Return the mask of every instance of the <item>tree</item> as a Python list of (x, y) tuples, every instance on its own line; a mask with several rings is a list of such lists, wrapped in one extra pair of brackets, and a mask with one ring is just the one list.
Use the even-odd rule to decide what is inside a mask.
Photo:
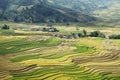
[(75, 33), (71, 33), (74, 39), (75, 37), (76, 39), (76, 34)]
[(83, 33), (85, 38), (87, 36), (87, 32), (84, 28)]
[(95, 32), (91, 32), (90, 35), (92, 37), (100, 37), (105, 38), (105, 35), (99, 31), (93, 31)]
[(4, 30), (10, 29), (8, 25), (7, 26), (6, 24), (2, 26), (1, 29), (6, 29)]
[(78, 33), (78, 37), (82, 37), (83, 35), (80, 33)]
[(98, 37), (98, 36), (100, 32), (98, 31), (93, 31), (95, 32), (91, 32), (90, 35), (92, 37)]
[(45, 27), (41, 30), (44, 31), (48, 31)]
[(120, 39), (120, 35), (112, 35), (108, 37), (111, 39)]

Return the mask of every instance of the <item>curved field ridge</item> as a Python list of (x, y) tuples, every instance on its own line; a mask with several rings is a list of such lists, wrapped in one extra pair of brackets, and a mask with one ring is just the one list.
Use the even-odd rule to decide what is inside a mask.
[[(4, 39), (0, 39), (0, 43), (1, 45), (0, 50), (4, 50), (0, 57), (1, 62), (0, 63), (0, 80), (120, 80), (120, 50), (119, 45), (116, 44), (114, 40), (110, 40), (98, 38), (91, 38), (71, 39), (61, 39), (53, 37), (43, 36), (42, 37), (37, 35), (38, 36), (20, 37), (16, 37), (18, 38), (12, 37), (8, 38), (4, 37), (1, 37)], [(4, 41), (4, 40), (8, 40), (9, 41)], [(42, 38), (40, 39), (37, 38)], [(119, 42), (118, 40), (117, 43)], [(2, 54), (5, 53), (4, 55)]]
[(84, 80), (89, 79), (93, 80), (91, 79), (95, 79), (104, 78), (102, 79), (106, 78), (104, 74), (102, 72), (101, 74), (97, 72), (95, 72), (88, 68), (80, 67), (76, 65), (67, 65), (69, 66), (66, 66), (62, 67), (64, 66), (59, 67), (49, 68), (38, 69), (31, 71), (33, 72), (21, 73), (17, 73), (12, 75), (15, 77), (8, 79), (11, 80), (18, 80), (20, 79), (27, 80), (25, 79), (30, 80), (63, 80), (61, 79), (67, 80), (71, 79), (72, 80), (81, 80), (79, 79)]

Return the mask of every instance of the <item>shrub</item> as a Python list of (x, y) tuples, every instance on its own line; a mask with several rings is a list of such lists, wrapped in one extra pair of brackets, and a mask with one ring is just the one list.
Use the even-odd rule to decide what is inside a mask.
[(91, 32), (90, 35), (92, 37), (98, 37), (105, 38), (105, 35), (99, 31), (93, 31), (95, 32)]
[(10, 29), (8, 25), (6, 25), (6, 24), (2, 26), (1, 29), (7, 30)]
[(84, 28), (83, 33), (85, 38), (87, 36), (87, 32)]
[(112, 35), (108, 37), (111, 39), (120, 39), (120, 35)]
[(80, 33), (78, 33), (78, 37), (82, 37), (84, 36)]

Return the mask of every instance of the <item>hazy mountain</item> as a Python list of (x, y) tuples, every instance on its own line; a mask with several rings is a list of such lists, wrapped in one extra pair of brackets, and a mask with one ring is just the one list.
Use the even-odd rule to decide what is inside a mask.
[(90, 13), (92, 11), (100, 9), (105, 9), (110, 5), (112, 0), (49, 0), (51, 3), (53, 1), (54, 4), (63, 6), (69, 8), (81, 11), (84, 13)]
[(99, 17), (104, 19), (113, 20), (118, 20), (120, 19), (119, 15), (120, 17), (120, 7), (119, 9), (120, 4), (120, 0), (47, 0), (50, 2), (56, 5), (64, 6), (65, 7), (79, 11), (86, 14), (92, 15), (96, 17)]

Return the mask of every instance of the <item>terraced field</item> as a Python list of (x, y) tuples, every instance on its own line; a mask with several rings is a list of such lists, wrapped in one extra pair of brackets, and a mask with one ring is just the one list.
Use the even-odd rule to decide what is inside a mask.
[[(36, 34), (32, 35), (28, 33), (24, 34), (26, 35), (6, 36), (0, 36), (0, 80), (120, 80), (120, 41), (118, 40), (111, 40), (99, 38), (95, 38), (87, 37), (89, 38), (71, 39), (62, 39), (54, 37), (52, 37), (48, 35), (40, 35)], [(25, 34), (29, 34), (29, 36), (27, 35)]]

